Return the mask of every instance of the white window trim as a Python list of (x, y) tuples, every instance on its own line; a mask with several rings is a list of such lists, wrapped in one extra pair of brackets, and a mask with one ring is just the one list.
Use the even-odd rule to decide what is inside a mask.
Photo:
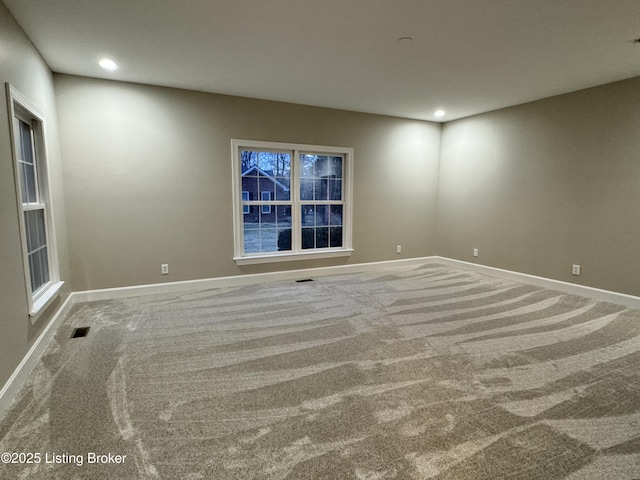
[[(19, 220), (25, 282), (29, 315), (33, 324), (52, 302), (57, 298), (64, 283), (60, 279), (54, 221), (49, 181), (48, 168), (45, 115), (33, 103), (10, 84), (6, 82), (6, 90), (8, 106), (10, 137), (14, 170), (14, 179), (16, 187), (18, 215)], [(28, 112), (31, 117), (38, 122), (38, 131), (36, 137), (37, 172), (40, 191), (40, 201), (44, 204), (49, 268), (49, 281), (37, 290), (34, 295), (31, 288), (30, 274), (26, 233), (24, 222), (24, 211), (29, 209), (24, 207), (22, 199), (20, 176), (15, 144), (16, 134), (14, 127), (14, 118), (16, 114), (16, 106)]]
[[(239, 265), (326, 258), (350, 256), (354, 250), (352, 245), (353, 199), (353, 173), (354, 153), (353, 148), (263, 141), (232, 139), (231, 144), (232, 176), (232, 193), (234, 232), (234, 261)], [(242, 182), (239, 153), (240, 148), (252, 148), (265, 150), (288, 150), (293, 151), (294, 158), (298, 158), (300, 153), (329, 154), (338, 154), (344, 156), (343, 177), (343, 231), (344, 239), (342, 248), (333, 248), (252, 254), (244, 254), (243, 223), (243, 207), (241, 198)], [(300, 216), (294, 215), (292, 226), (292, 235), (300, 237), (301, 231)], [(299, 198), (299, 188), (291, 190), (291, 200), (283, 203), (294, 204), (294, 199)], [(291, 172), (292, 177), (298, 174), (296, 166), (298, 161), (294, 161)], [(292, 244), (296, 245), (296, 240), (292, 239)], [(299, 182), (293, 182), (296, 186)], [(278, 201), (270, 203), (278, 204)]]

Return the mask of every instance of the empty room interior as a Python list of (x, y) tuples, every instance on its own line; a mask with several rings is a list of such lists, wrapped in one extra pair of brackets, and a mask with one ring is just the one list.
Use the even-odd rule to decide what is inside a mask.
[(0, 203), (0, 478), (59, 479), (500, 479), (637, 480), (640, 475), (640, 5), (636, 0), (452, 0), (190, 0), (84, 1), (0, 0)]

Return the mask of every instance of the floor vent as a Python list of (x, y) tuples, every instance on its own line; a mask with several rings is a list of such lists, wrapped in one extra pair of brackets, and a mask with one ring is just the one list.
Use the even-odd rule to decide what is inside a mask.
[(90, 327), (82, 327), (78, 328), (75, 328), (72, 333), (71, 338), (75, 338), (86, 337), (88, 334)]
[(296, 280), (297, 283), (311, 282), (314, 280), (312, 279), (299, 279), (301, 280)]

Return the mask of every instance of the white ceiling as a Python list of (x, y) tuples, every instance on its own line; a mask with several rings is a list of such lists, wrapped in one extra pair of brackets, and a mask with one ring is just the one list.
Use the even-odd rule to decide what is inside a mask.
[[(112, 79), (428, 120), (437, 108), (445, 109), (449, 120), (640, 75), (640, 45), (631, 41), (640, 36), (640, 0), (3, 0), (54, 72)], [(114, 73), (105, 72), (96, 65), (101, 56), (111, 56), (121, 67)], [(412, 42), (397, 42), (403, 36), (413, 37)]]

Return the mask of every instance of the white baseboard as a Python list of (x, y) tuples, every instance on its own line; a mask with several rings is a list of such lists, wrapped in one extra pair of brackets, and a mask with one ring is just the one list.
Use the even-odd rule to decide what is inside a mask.
[(534, 285), (594, 299), (623, 305), (630, 308), (640, 308), (640, 297), (633, 296), (555, 280), (437, 256), (315, 268), (245, 275), (116, 288), (75, 292), (70, 295), (58, 310), (0, 391), (0, 419), (4, 415), (40, 358), (59, 327), (74, 304), (102, 300), (106, 300), (147, 295), (158, 295), (176, 293), (187, 291), (250, 285), (276, 281), (296, 280), (312, 277), (365, 272), (391, 267), (411, 267), (436, 263), (471, 270), (495, 277)]
[(62, 324), (74, 303), (73, 295), (71, 293), (59, 308), (29, 350), (0, 391), (0, 420), (8, 410), (17, 394), (24, 385), (28, 377), (40, 359), (60, 325)]
[(74, 292), (74, 302), (78, 303), (148, 295), (157, 295), (175, 293), (186, 291), (243, 286), (270, 282), (302, 279), (312, 277), (365, 272), (388, 267), (416, 266), (435, 262), (437, 257), (422, 257), (416, 258), (376, 262), (313, 268), (231, 276), (136, 286), (84, 291)]
[(620, 293), (571, 283), (502, 269), (477, 264), (443, 257), (432, 257), (436, 263), (471, 270), (500, 278), (534, 285), (546, 288), (593, 299), (599, 301), (609, 302), (619, 304), (631, 308), (640, 308), (640, 297)]

